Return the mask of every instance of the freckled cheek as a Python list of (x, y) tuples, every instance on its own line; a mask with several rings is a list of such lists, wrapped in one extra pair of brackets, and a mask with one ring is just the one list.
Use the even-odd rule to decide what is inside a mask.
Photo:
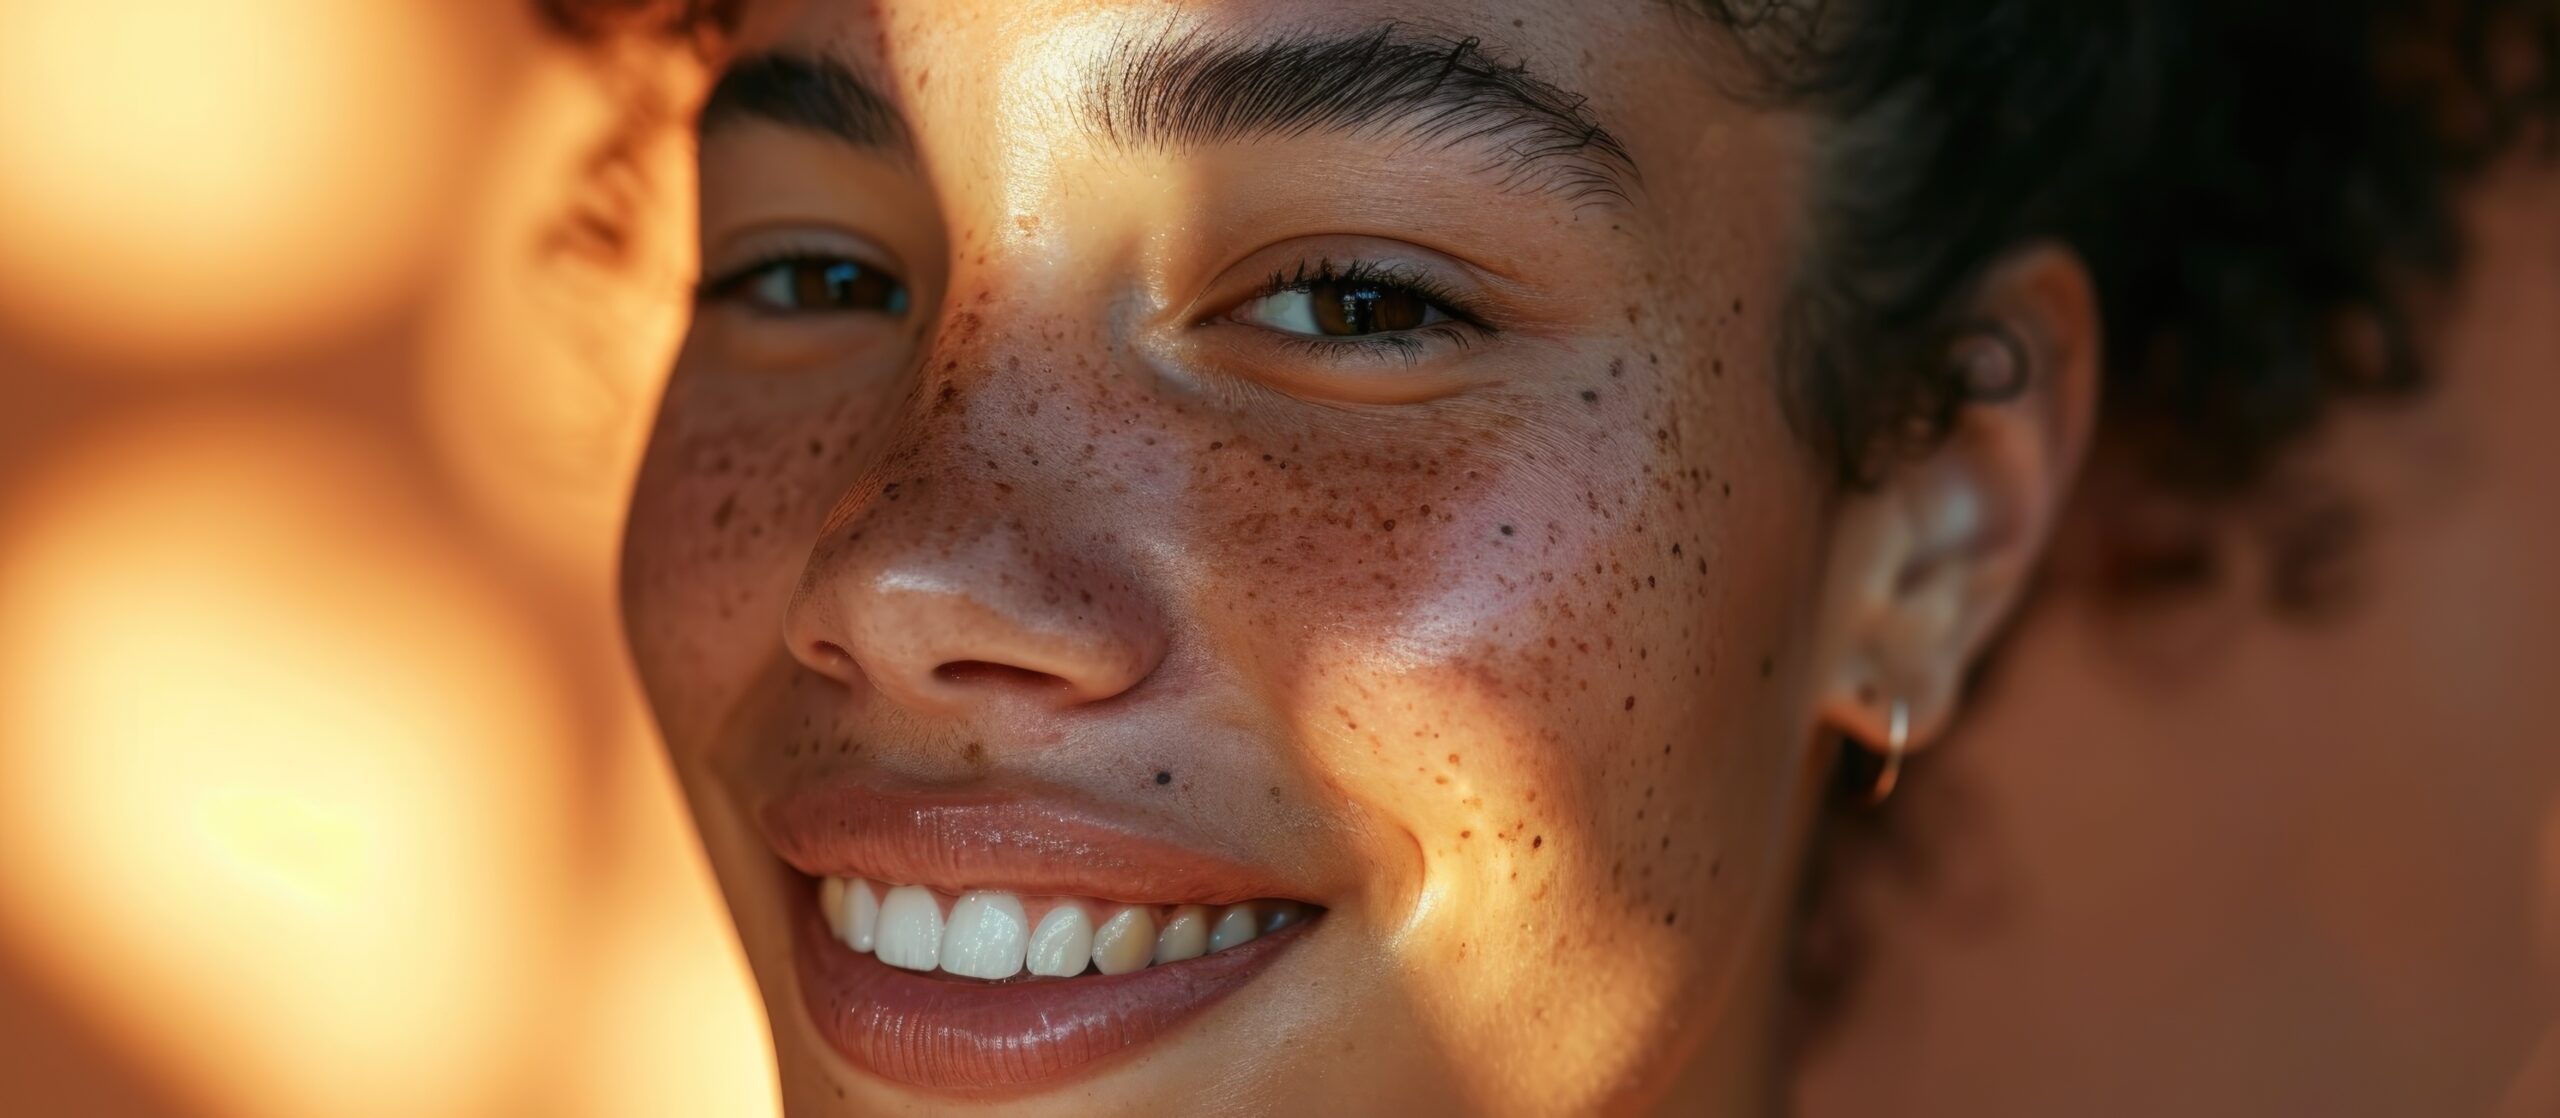
[(696, 738), (679, 727), (706, 728), (716, 723), (756, 674), (781, 658), (783, 616), (823, 518), (850, 479), (862, 440), (843, 412), (767, 417), (671, 397), (670, 410), (654, 437), (635, 488), (624, 553), (623, 593), (627, 638), (659, 718), (681, 749)]

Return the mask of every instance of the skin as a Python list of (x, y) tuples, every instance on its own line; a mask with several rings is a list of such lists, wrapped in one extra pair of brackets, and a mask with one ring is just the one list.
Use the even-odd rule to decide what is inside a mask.
[[(2027, 1115), (2056, 1113), (2552, 1114), (2560, 1100), (2560, 754), (2546, 747), (2560, 608), (2560, 524), (2548, 512), (2560, 459), (2548, 422), (2559, 402), (2560, 170), (2526, 144), (2461, 197), (2468, 255), (2452, 288), (2417, 298), (2434, 388), (2418, 401), (2344, 410), (2251, 501), (2200, 527), (2224, 541), (2222, 571), (2262, 571), (2284, 483), (2308, 475), (2344, 493), (2363, 518), (2336, 607), (2311, 620), (2275, 611), (2254, 578), (2229, 577), (2127, 610), (2099, 593), (2097, 535), (2112, 504), (2084, 501), (2063, 532), (2048, 592), (2023, 617), (1976, 707), (1904, 793), (1886, 850), (1842, 883), (1871, 948), (1854, 1009), (1831, 1025), (1801, 1081), (1805, 1114)], [(1939, 869), (1916, 883), (1899, 871), (1915, 862)]]
[[(2068, 254), (2026, 245), (1984, 284), (1974, 313), (2016, 336), (2030, 390), (1968, 414), (1953, 437), (1873, 491), (1845, 494), (1784, 414), (1771, 352), (1786, 279), (1805, 253), (1797, 164), (1807, 122), (1723, 97), (1713, 36), (1653, 3), (1602, 4), (1562, 19), (1547, 6), (938, 2), (759, 8), (738, 49), (825, 53), (877, 78), (916, 140), (912, 162), (860, 153), (819, 134), (757, 123), (717, 132), (702, 148), (702, 258), (709, 277), (754, 259), (778, 227), (862, 254), (907, 280), (910, 311), (785, 320), (724, 300), (702, 305), (675, 368), (631, 509), (624, 591), (630, 645), (765, 997), (792, 1113), (1135, 1111), (1766, 1113), (1797, 876), (1838, 737), (1882, 745), (1898, 702), (1922, 745), (1952, 716), (1957, 682), (2028, 576), (2088, 435), (2096, 330), (2084, 275)], [(917, 1097), (848, 1067), (816, 1039), (794, 984), (788, 876), (754, 827), (755, 812), (784, 788), (839, 774), (890, 787), (1031, 790), (1216, 837), (1224, 854), (1291, 873), (1328, 917), (1256, 984), (1135, 1057), (1056, 1091), (987, 1101)], [(1503, 183), (1482, 151), (1325, 134), (1152, 153), (1107, 149), (1055, 96), (1114, 36), (1166, 29), (1368, 28), (1398, 13), (1462, 31), (1583, 96), (1642, 170), (1623, 203), (1581, 203)], [(1306, 260), (1417, 259), (1475, 296), (1499, 332), (1402, 361), (1320, 356), (1232, 315), (1264, 276)]]

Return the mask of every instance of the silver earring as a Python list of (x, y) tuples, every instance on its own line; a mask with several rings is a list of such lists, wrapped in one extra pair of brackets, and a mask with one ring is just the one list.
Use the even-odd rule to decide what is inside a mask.
[(1897, 698), (1890, 708), (1887, 745), (1882, 766), (1868, 792), (1867, 803), (1870, 807), (1880, 805), (1890, 797), (1897, 786), (1905, 752), (1907, 748), (1909, 729), (1907, 703)]

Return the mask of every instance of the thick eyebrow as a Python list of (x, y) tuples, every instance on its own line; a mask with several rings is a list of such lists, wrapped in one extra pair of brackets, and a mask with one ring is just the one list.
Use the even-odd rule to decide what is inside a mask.
[(724, 72), (706, 99), (698, 117), (697, 130), (704, 137), (746, 121), (755, 120), (824, 134), (866, 151), (903, 157), (912, 155), (912, 143), (906, 124), (896, 108), (850, 67), (827, 56), (777, 53), (743, 56)]
[(1089, 72), (1083, 107), (1089, 123), (1112, 142), (1128, 148), (1163, 149), (1332, 132), (1363, 137), (1398, 137), (1421, 145), (1487, 147), (1504, 189), (1550, 192), (1572, 201), (1623, 201), (1636, 178), (1635, 163), (1619, 141), (1593, 118), (1587, 100), (1487, 51), (1480, 40), (1386, 25), (1358, 35), (1307, 34), (1260, 40), (1197, 32), (1120, 40)]

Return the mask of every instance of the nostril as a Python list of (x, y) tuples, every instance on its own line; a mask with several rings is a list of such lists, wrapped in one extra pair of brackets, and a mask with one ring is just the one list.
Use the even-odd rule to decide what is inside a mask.
[(1047, 690), (1069, 686), (1068, 681), (1056, 675), (1002, 663), (979, 660), (960, 660), (942, 664), (935, 668), (933, 674), (938, 683), (967, 688), (992, 685), (1000, 687), (1027, 687)]
[(853, 666), (855, 662), (850, 653), (842, 646), (832, 641), (820, 640), (813, 642), (810, 648), (811, 656), (820, 669), (838, 673)]

